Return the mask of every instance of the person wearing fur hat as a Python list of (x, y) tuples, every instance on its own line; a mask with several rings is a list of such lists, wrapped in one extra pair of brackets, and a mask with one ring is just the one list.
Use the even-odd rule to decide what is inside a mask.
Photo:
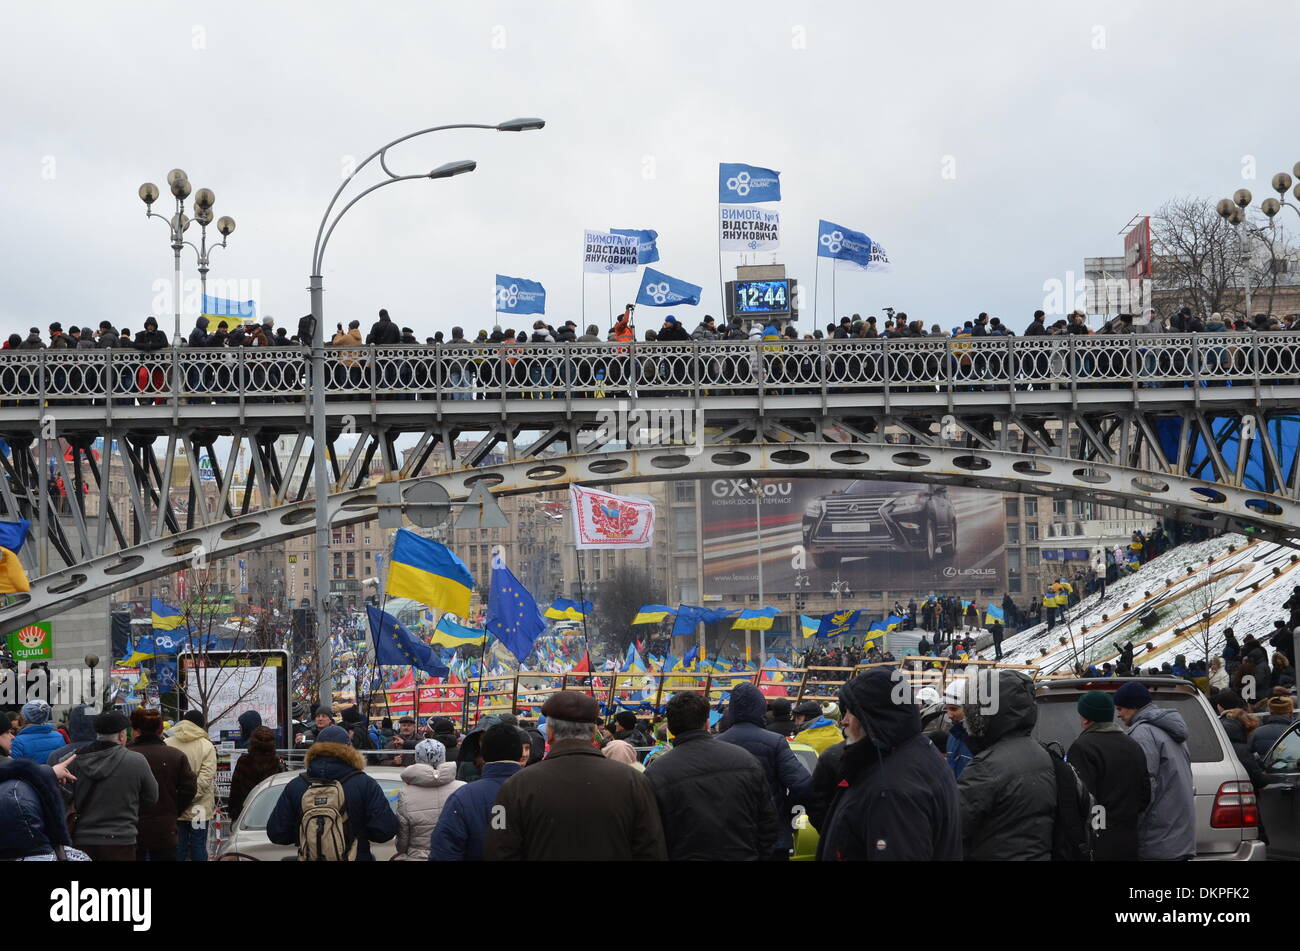
[(1196, 813), (1190, 754), (1187, 746), (1188, 730), (1185, 720), (1176, 710), (1155, 706), (1146, 686), (1137, 680), (1122, 684), (1113, 696), (1116, 713), (1126, 725), (1128, 734), (1143, 750), (1152, 793), (1150, 804), (1140, 819), (1138, 856), (1140, 860), (1184, 860), (1192, 858), (1196, 851)]
[(1273, 696), (1267, 702), (1266, 715), (1261, 725), (1251, 733), (1248, 743), (1249, 750), (1262, 760), (1277, 740), (1292, 724), (1293, 702), (1288, 696)]
[(349, 831), (356, 845), (355, 861), (374, 861), (369, 844), (387, 842), (396, 836), (398, 829), (397, 820), (380, 785), (365, 772), (362, 755), (350, 745), (348, 732), (336, 725), (321, 731), (305, 755), (305, 771), (286, 784), (267, 823), (266, 832), (271, 842), (284, 845), (299, 845), (298, 838), (303, 798), (312, 781), (340, 783), (343, 791)]
[(1093, 858), (1097, 861), (1136, 861), (1138, 857), (1138, 828), (1141, 814), (1150, 804), (1151, 788), (1142, 749), (1115, 721), (1115, 705), (1108, 691), (1093, 690), (1082, 695), (1076, 705), (1082, 730), (1068, 750), (1067, 758), (1103, 812), (1104, 822), (1094, 829)]
[(163, 723), (161, 715), (157, 711), (140, 707), (132, 712), (130, 719), (135, 738), (128, 748), (146, 758), (158, 787), (158, 798), (154, 805), (140, 810), (136, 850), (138, 861), (175, 861), (177, 856), (177, 817), (189, 807), (197, 788), (196, 777), (184, 752), (166, 745), (162, 737)]
[(65, 745), (64, 737), (55, 728), (51, 722), (51, 707), (43, 701), (34, 700), (24, 704), (21, 710), (21, 721), (24, 725), (14, 739), (10, 751), (10, 756), (16, 759), (28, 759), (44, 764), (51, 754)]
[(443, 808), (453, 793), (466, 783), (456, 780), (456, 764), (447, 762), (445, 746), (437, 740), (425, 739), (417, 743), (414, 750), (415, 762), (404, 768), (400, 774), (404, 784), (400, 791), (397, 806), (398, 833), (396, 838), (397, 860), (428, 861), (432, 837)]

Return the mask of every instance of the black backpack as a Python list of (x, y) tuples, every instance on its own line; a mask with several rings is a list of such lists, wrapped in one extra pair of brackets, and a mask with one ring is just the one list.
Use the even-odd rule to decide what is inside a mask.
[(1056, 789), (1056, 804), (1053, 825), (1052, 861), (1092, 861), (1093, 843), (1091, 819), (1093, 798), (1074, 769), (1065, 759), (1059, 743), (1041, 744), (1050, 757), (1054, 773)]

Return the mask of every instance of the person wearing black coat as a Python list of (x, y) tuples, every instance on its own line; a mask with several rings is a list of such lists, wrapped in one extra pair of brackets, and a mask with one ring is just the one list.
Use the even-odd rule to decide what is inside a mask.
[(770, 709), (771, 719), (765, 724), (768, 730), (788, 738), (794, 735), (797, 729), (792, 716), (792, 704), (788, 698), (780, 697), (771, 701)]
[(151, 806), (140, 808), (135, 852), (139, 861), (176, 861), (178, 817), (189, 808), (197, 791), (197, 780), (186, 753), (165, 743), (162, 736), (162, 718), (157, 712), (140, 707), (133, 711), (130, 721), (136, 737), (128, 748), (144, 757), (148, 763), (158, 787), (157, 801)]
[(367, 345), (398, 345), (401, 341), (401, 330), (391, 319), (386, 309), (380, 309), (377, 322), (372, 325), (365, 341)]
[(1140, 815), (1150, 803), (1151, 791), (1144, 751), (1115, 721), (1114, 703), (1108, 692), (1096, 690), (1085, 693), (1076, 704), (1083, 729), (1068, 750), (1067, 759), (1104, 813), (1104, 821), (1094, 830), (1093, 859), (1100, 861), (1137, 861), (1139, 843), (1138, 828)]
[(728, 712), (733, 725), (718, 735), (719, 740), (742, 747), (757, 759), (767, 780), (773, 807), (778, 819), (778, 837), (773, 849), (777, 858), (787, 858), (793, 842), (790, 820), (796, 807), (808, 808), (814, 797), (811, 776), (795, 755), (786, 738), (766, 728), (765, 721), (766, 698), (753, 684), (741, 683), (732, 689)]
[(908, 684), (899, 671), (876, 668), (841, 685), (838, 696), (847, 735), (841, 764), (842, 777), (832, 801), (817, 851), (818, 861), (953, 861), (961, 859), (962, 851), (958, 787), (944, 757), (922, 733), (921, 719)]
[(961, 796), (961, 830), (967, 860), (1000, 861), (1049, 861), (1052, 855), (1057, 796), (1055, 769), (1049, 752), (1031, 735), (1038, 715), (1032, 679), (1019, 671), (998, 669), (994, 707), (969, 696), (964, 704), (967, 744), (974, 754), (957, 783)]
[(825, 749), (818, 758), (812, 777), (813, 796), (807, 806), (807, 814), (812, 825), (819, 833), (825, 829), (825, 821), (839, 784), (842, 778), (843, 760), (846, 744), (842, 741)]
[(237, 819), (245, 804), (249, 793), (263, 780), (284, 770), (284, 765), (277, 754), (275, 734), (270, 728), (258, 725), (251, 730), (244, 752), (237, 758), (232, 775), (227, 807), (232, 822)]
[(656, 757), (644, 773), (655, 793), (669, 860), (734, 861), (759, 861), (768, 859), (775, 849), (778, 822), (761, 765), (752, 755), (734, 744), (720, 742), (707, 732), (709, 704), (700, 693), (680, 691), (666, 705), (667, 726), (674, 737), (672, 749)]
[(1250, 750), (1248, 743), (1248, 736), (1244, 723), (1238, 717), (1225, 712), (1220, 716), (1219, 721), (1241, 764), (1246, 770), (1252, 784), (1256, 791), (1268, 785), (1270, 781), (1259, 760)]

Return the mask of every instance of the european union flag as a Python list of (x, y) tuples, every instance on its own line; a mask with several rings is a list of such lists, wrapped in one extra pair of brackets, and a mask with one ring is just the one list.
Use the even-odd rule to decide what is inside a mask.
[(678, 610), (672, 632), (672, 636), (682, 636), (694, 634), (698, 623), (710, 624), (731, 616), (738, 612), (724, 608), (712, 609), (691, 605), (681, 605)]
[(531, 654), (538, 636), (546, 630), (547, 624), (533, 597), (513, 575), (497, 555), (493, 558), (485, 629), (500, 640), (521, 663)]
[(449, 672), (448, 667), (440, 665), (438, 656), (431, 647), (408, 632), (396, 618), (372, 605), (367, 605), (367, 611), (371, 632), (375, 645), (375, 664), (382, 666), (413, 666), (433, 676), (446, 677)]

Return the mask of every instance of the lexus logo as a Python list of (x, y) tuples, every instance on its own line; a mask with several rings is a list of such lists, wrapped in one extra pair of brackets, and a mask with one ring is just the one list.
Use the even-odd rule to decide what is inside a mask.
[(851, 503), (846, 508), (847, 512), (856, 514), (867, 510), (867, 506), (862, 503)]

